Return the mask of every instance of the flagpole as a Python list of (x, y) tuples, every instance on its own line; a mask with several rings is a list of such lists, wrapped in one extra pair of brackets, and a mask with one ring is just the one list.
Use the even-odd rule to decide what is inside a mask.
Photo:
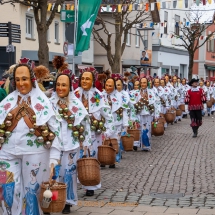
[(78, 7), (77, 0), (75, 0), (75, 8), (74, 6), (75, 10), (75, 16), (74, 31), (74, 37), (73, 52), (73, 70), (72, 72), (75, 76), (75, 58), (76, 44), (77, 38), (76, 40), (77, 36), (77, 21)]

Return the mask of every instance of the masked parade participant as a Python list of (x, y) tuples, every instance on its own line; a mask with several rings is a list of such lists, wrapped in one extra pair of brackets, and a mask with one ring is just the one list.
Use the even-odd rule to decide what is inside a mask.
[[(90, 117), (91, 125), (91, 132), (92, 146), (91, 148), (90, 146), (91, 156), (97, 158), (98, 150), (98, 146), (102, 145), (102, 132), (106, 138), (110, 138), (115, 133), (113, 118), (110, 108), (103, 98), (103, 96), (100, 91), (95, 88), (95, 82), (94, 69), (88, 68), (86, 70), (82, 71), (82, 72), (79, 79), (79, 88), (76, 89), (75, 92), (76, 97), (81, 101), (88, 112)], [(86, 190), (87, 188), (86, 195), (90, 196), (94, 195), (94, 190), (101, 188), (101, 184), (99, 184), (95, 186), (83, 186)]]
[(151, 136), (151, 125), (154, 116), (157, 120), (159, 118), (160, 114), (159, 109), (160, 111), (160, 108), (155, 101), (156, 101), (156, 97), (153, 90), (148, 87), (149, 82), (147, 78), (143, 77), (142, 79), (141, 77), (140, 83), (141, 89), (139, 90), (134, 91), (130, 93), (130, 102), (133, 103), (136, 110), (136, 116), (137, 114), (140, 120), (140, 125), (141, 131), (142, 131), (144, 127), (148, 130), (147, 135), (149, 139), (150, 140), (145, 143), (146, 142), (141, 142), (141, 146), (142, 150), (148, 151), (151, 150), (151, 146), (150, 142)]
[[(165, 87), (164, 89), (161, 85), (160, 87), (160, 79), (157, 77), (158, 78), (154, 78), (153, 85), (153, 89), (155, 94), (158, 98), (156, 100), (157, 106), (160, 106), (160, 113), (165, 114), (166, 112), (166, 108), (170, 107), (169, 106), (167, 93), (165, 93)], [(166, 122), (164, 126), (167, 127), (167, 123)]]
[(59, 178), (61, 182), (66, 183), (67, 187), (67, 198), (65, 207), (62, 213), (66, 214), (70, 213), (70, 205), (77, 205), (78, 198), (77, 193), (77, 160), (80, 156), (80, 148), (86, 148), (91, 145), (91, 134), (88, 113), (83, 105), (79, 99), (72, 93), (71, 84), (71, 79), (69, 75), (63, 73), (57, 76), (55, 85), (55, 89), (56, 93), (50, 98), (50, 100), (58, 117), (61, 122), (61, 127), (63, 148), (62, 152), (60, 173)]
[(198, 128), (202, 125), (202, 111), (204, 107), (203, 108), (203, 103), (207, 102), (206, 101), (205, 93), (204, 92), (202, 88), (197, 87), (199, 79), (192, 79), (189, 83), (189, 84), (191, 87), (192, 88), (188, 90), (185, 97), (186, 109), (188, 108), (188, 109), (190, 113), (191, 122), (190, 126), (192, 127), (193, 132), (193, 136), (194, 138), (197, 137), (198, 132)]
[[(40, 209), (37, 198), (38, 191), (41, 183), (48, 180), (48, 169), (51, 164), (57, 165), (60, 158), (61, 144), (61, 138), (60, 123), (56, 118), (50, 102), (43, 92), (39, 88), (32, 69), (27, 63), (29, 59), (20, 59), (20, 64), (16, 65), (13, 72), (14, 80), (14, 91), (5, 98), (0, 104), (0, 140), (1, 144), (0, 157), (0, 164), (4, 170), (4, 174), (0, 174), (1, 192), (0, 196), (2, 196), (4, 204), (2, 205), (3, 215), (15, 215), (25, 213), (23, 214), (30, 215), (34, 214), (40, 215)], [(3, 180), (7, 176), (7, 180)]]
[[(210, 85), (210, 81), (206, 81), (205, 83), (206, 87), (205, 85), (207, 93), (206, 95), (208, 96), (206, 97), (208, 101), (212, 99), (210, 98), (214, 98), (214, 93), (213, 86)], [(214, 104), (211, 108), (207, 108), (208, 116), (210, 116), (212, 112), (213, 113), (215, 111), (215, 107)]]
[[(172, 102), (174, 103), (172, 103), (174, 108), (177, 109), (178, 109), (180, 104), (181, 104), (181, 96), (182, 92), (181, 87), (181, 83), (178, 82), (178, 78), (177, 76), (173, 76), (172, 81), (173, 81), (173, 85), (175, 93), (175, 95), (176, 95), (174, 100)], [(176, 116), (176, 121), (174, 122), (181, 121), (182, 115), (180, 116)]]
[[(181, 96), (181, 104), (184, 104), (185, 106), (185, 100), (184, 102), (186, 93), (190, 88), (190, 86), (186, 83), (186, 79), (184, 77), (181, 82), (181, 93), (182, 91)], [(189, 112), (185, 112), (185, 109), (183, 112), (182, 110), (183, 118), (186, 118), (188, 113)]]
[[(116, 83), (114, 78), (107, 78), (105, 84), (105, 91), (103, 91), (103, 94), (104, 98), (109, 105), (111, 109), (112, 114), (113, 114), (115, 129), (114, 135), (111, 137), (117, 139), (119, 145), (120, 147), (121, 133), (123, 131), (127, 132), (128, 122), (129, 121), (128, 114), (128, 108), (129, 110), (128, 103), (128, 97), (126, 98), (124, 97), (123, 99), (123, 94), (120, 94), (116, 89)], [(121, 151), (120, 149), (118, 153), (116, 156), (116, 162), (119, 163), (121, 159)], [(116, 164), (108, 166), (111, 168), (115, 168), (115, 165)]]
[[(115, 79), (116, 83), (116, 88), (121, 97), (122, 101), (122, 107), (126, 109), (127, 109), (127, 114), (128, 120), (127, 124), (129, 121), (129, 116), (128, 118), (130, 107), (129, 109), (130, 104), (130, 100), (128, 92), (123, 89), (123, 81), (121, 76), (117, 74), (112, 74), (112, 77)], [(122, 141), (120, 141), (120, 146), (121, 150), (125, 150), (124, 149), (122, 145)], [(126, 134), (122, 132), (121, 135), (122, 135)]]
[[(166, 112), (170, 109), (171, 105), (171, 101), (170, 96), (171, 92), (170, 88), (166, 86), (165, 78), (161, 78), (160, 82), (160, 86), (164, 89), (164, 93), (163, 97), (165, 101), (165, 103), (162, 103), (161, 112), (162, 114), (166, 114)], [(167, 127), (167, 123), (165, 123), (164, 126)]]
[(41, 91), (43, 91), (47, 97), (51, 97), (52, 93), (52, 89), (48, 89), (47, 91), (43, 85), (43, 82), (45, 79), (46, 78), (49, 76), (50, 72), (45, 66), (41, 65), (36, 67), (33, 70), (38, 83), (38, 85)]
[[(171, 75), (170, 77), (167, 73), (164, 77), (165, 78), (166, 86), (167, 87), (168, 87), (170, 92), (169, 96), (170, 102), (170, 108), (174, 108), (174, 106), (177, 102), (176, 103), (177, 97), (177, 92), (173, 85), (173, 82), (170, 82)], [(175, 123), (177, 123), (177, 118), (175, 118)]]

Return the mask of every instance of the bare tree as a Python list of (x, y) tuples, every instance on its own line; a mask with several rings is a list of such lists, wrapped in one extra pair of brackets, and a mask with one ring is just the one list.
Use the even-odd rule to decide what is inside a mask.
[[(129, 11), (129, 4), (136, 4), (136, 0), (112, 0), (112, 5), (117, 4), (115, 10), (113, 8), (111, 12), (107, 12), (104, 7), (98, 15), (96, 20), (97, 26), (95, 25), (93, 29), (93, 34), (95, 41), (99, 43), (107, 52), (107, 58), (110, 66), (113, 73), (116, 73), (120, 71), (121, 57), (125, 49), (127, 37), (131, 28), (136, 24), (140, 24), (146, 21), (151, 20), (150, 12), (144, 10), (139, 10)], [(110, 4), (108, 0), (104, 0), (102, 4)], [(115, 42), (114, 46), (111, 42), (113, 36)], [(121, 5), (121, 11), (118, 11), (118, 5)]]
[(47, 19), (48, 15), (47, 6), (49, 1), (47, 0), (29, 0), (31, 1), (23, 0), (1, 0), (0, 3), (1, 5), (9, 3), (11, 4), (15, 7), (16, 4), (20, 4), (31, 7), (33, 8), (34, 16), (37, 28), (39, 43), (39, 47), (38, 54), (39, 64), (41, 64), (48, 67), (49, 63), (49, 48), (47, 42), (47, 31), (54, 18), (56, 13), (58, 9), (58, 6), (63, 4), (65, 0), (58, 0), (54, 1), (55, 4), (52, 11), (50, 13), (48, 20)]
[(192, 78), (193, 69), (194, 61), (194, 55), (197, 49), (198, 49), (203, 46), (206, 42), (210, 40), (214, 34), (215, 30), (215, 28), (207, 35), (206, 36), (206, 31), (210, 26), (214, 25), (214, 18), (212, 17), (206, 20), (203, 11), (199, 10), (191, 10), (190, 12), (186, 13), (186, 16), (189, 23), (189, 25), (186, 25), (186, 23), (180, 24), (182, 23), (176, 23), (176, 28), (179, 28), (179, 32), (181, 32), (181, 35), (177, 35), (174, 31), (172, 35), (177, 38), (181, 38), (181, 43), (179, 44), (175, 44), (175, 46), (179, 46), (183, 47), (188, 51), (189, 57), (189, 58), (188, 79), (191, 80)]

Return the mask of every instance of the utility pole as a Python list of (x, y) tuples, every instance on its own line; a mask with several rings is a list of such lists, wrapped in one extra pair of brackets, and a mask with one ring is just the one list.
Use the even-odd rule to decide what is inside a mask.
[[(8, 29), (9, 35), (8, 40), (10, 47), (12, 44), (12, 25), (11, 24), (13, 23), (9, 22), (8, 23)], [(12, 52), (7, 53), (9, 54), (9, 68), (12, 64)]]

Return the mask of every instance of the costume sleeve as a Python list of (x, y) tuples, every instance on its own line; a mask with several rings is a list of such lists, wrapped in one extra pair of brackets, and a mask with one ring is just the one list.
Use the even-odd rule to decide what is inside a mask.
[(185, 95), (185, 104), (188, 105), (190, 100), (190, 98), (189, 91), (187, 91)]
[(201, 99), (203, 103), (206, 103), (206, 99), (207, 101), (204, 90), (202, 90), (202, 92)]
[(52, 146), (50, 150), (50, 158), (51, 158), (55, 159), (60, 160), (60, 154), (63, 148), (62, 146), (63, 146), (62, 142), (61, 133), (60, 122), (55, 118), (57, 117), (53, 116), (49, 119), (48, 124), (48, 125), (51, 131), (55, 134), (55, 138), (52, 143)]
[(158, 118), (160, 116), (161, 110), (161, 102), (159, 101), (155, 101), (154, 106), (154, 114), (155, 118)]
[(82, 121), (81, 123), (84, 127), (85, 128), (84, 131), (85, 129), (84, 133), (85, 139), (83, 143), (83, 146), (87, 146), (87, 147), (91, 145), (92, 145), (91, 135), (91, 131), (90, 126), (89, 118), (87, 115)]
[(105, 123), (106, 131), (105, 133), (107, 137), (111, 137), (114, 133), (115, 129), (113, 116), (111, 112), (110, 108), (106, 107), (102, 108), (101, 109), (101, 114), (105, 119)]
[(128, 109), (123, 108), (123, 125), (124, 127), (128, 127), (129, 123), (128, 125), (129, 118), (128, 113)]

